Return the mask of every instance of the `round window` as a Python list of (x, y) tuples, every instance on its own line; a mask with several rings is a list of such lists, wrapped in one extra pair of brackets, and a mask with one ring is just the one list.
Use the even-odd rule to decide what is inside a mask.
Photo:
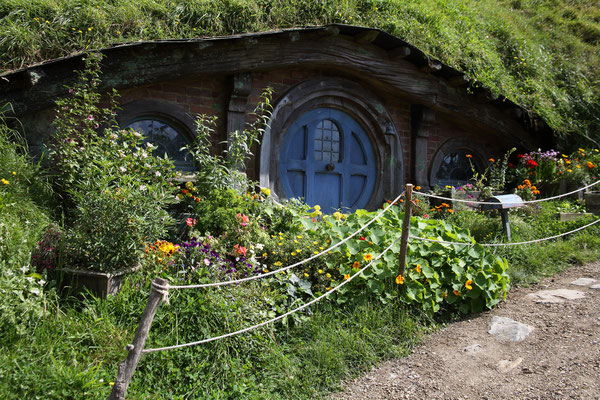
[(435, 180), (438, 185), (443, 186), (447, 185), (452, 186), (462, 185), (472, 181), (475, 174), (481, 171), (480, 164), (477, 160), (473, 159), (472, 155), (463, 149), (458, 149), (445, 154), (435, 174)]
[(192, 159), (187, 155), (187, 151), (183, 149), (188, 143), (188, 141), (182, 132), (178, 130), (171, 124), (163, 120), (152, 117), (141, 117), (126, 125), (126, 128), (130, 128), (143, 134), (146, 138), (146, 142), (150, 142), (158, 147), (154, 150), (154, 154), (162, 157), (166, 155), (172, 159), (177, 169), (184, 170), (194, 170), (194, 164)]

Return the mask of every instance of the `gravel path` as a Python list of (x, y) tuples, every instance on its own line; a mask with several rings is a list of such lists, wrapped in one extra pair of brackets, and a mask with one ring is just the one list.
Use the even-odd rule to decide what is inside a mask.
[[(572, 268), (533, 287), (513, 289), (505, 302), (495, 309), (452, 324), (432, 335), (407, 358), (388, 361), (381, 364), (366, 375), (343, 385), (347, 390), (332, 396), (332, 400), (369, 399), (600, 399), (600, 262)], [(494, 316), (508, 318), (533, 328), (527, 337), (519, 342), (488, 333)], [(573, 284), (578, 278), (593, 278), (582, 286)], [(560, 297), (547, 296), (560, 289), (565, 290)], [(565, 299), (574, 294), (575, 299)]]

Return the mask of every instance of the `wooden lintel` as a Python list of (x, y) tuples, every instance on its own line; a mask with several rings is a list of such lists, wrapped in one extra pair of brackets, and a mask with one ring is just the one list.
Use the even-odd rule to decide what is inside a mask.
[(340, 30), (338, 27), (332, 26), (326, 26), (326, 27), (318, 31), (318, 35), (322, 37), (338, 36), (340, 34)]
[(362, 32), (354, 36), (354, 40), (358, 43), (364, 44), (373, 42), (376, 39), (380, 32), (376, 30), (369, 30)]
[(467, 85), (470, 81), (470, 78), (466, 75), (462, 74), (462, 75), (457, 76), (449, 79), (448, 80), (449, 85), (453, 87), (458, 87)]
[(442, 70), (442, 66), (439, 62), (432, 60), (428, 60), (427, 65), (424, 66), (419, 69), (422, 71), (427, 73), (431, 73)]
[(410, 55), (411, 51), (409, 47), (405, 46), (402, 46), (398, 47), (388, 51), (388, 55), (391, 60), (402, 59)]

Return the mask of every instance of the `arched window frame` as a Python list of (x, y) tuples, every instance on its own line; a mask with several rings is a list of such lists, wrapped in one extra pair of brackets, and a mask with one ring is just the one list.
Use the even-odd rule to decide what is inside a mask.
[(471, 140), (460, 138), (455, 138), (447, 141), (439, 148), (432, 159), (429, 175), (429, 181), (431, 186), (445, 187), (446, 186), (461, 186), (468, 183), (472, 183), (474, 181), (466, 181), (458, 180), (454, 182), (449, 180), (440, 180), (437, 175), (440, 168), (446, 157), (447, 156), (460, 151), (472, 155), (471, 162), (478, 173), (479, 172), (483, 172), (487, 164), (484, 154), (486, 154), (483, 148), (475, 143)]
[[(144, 120), (154, 120), (167, 125), (174, 129), (183, 139), (188, 144), (193, 142), (195, 137), (195, 122), (193, 116), (180, 107), (171, 103), (165, 101), (150, 99), (131, 101), (123, 105), (121, 110), (117, 115), (117, 121), (120, 127), (127, 127), (136, 122)], [(194, 171), (193, 159), (189, 165), (183, 165), (175, 160), (176, 166), (183, 171)]]

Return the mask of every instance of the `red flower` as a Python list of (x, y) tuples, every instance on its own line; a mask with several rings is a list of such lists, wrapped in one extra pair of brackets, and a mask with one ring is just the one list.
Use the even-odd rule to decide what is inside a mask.
[(247, 253), (247, 248), (242, 246), (239, 246), (237, 243), (235, 246), (234, 244), (234, 249), (239, 255), (243, 255), (245, 257)]
[(358, 239), (360, 240), (364, 240), (362, 241), (366, 240), (366, 238), (362, 236)]
[(522, 154), (518, 154), (517, 157), (518, 158), (520, 159), (526, 157)]
[(530, 160), (527, 161), (527, 166), (530, 168), (534, 168), (539, 165), (538, 164), (536, 161), (530, 159)]

